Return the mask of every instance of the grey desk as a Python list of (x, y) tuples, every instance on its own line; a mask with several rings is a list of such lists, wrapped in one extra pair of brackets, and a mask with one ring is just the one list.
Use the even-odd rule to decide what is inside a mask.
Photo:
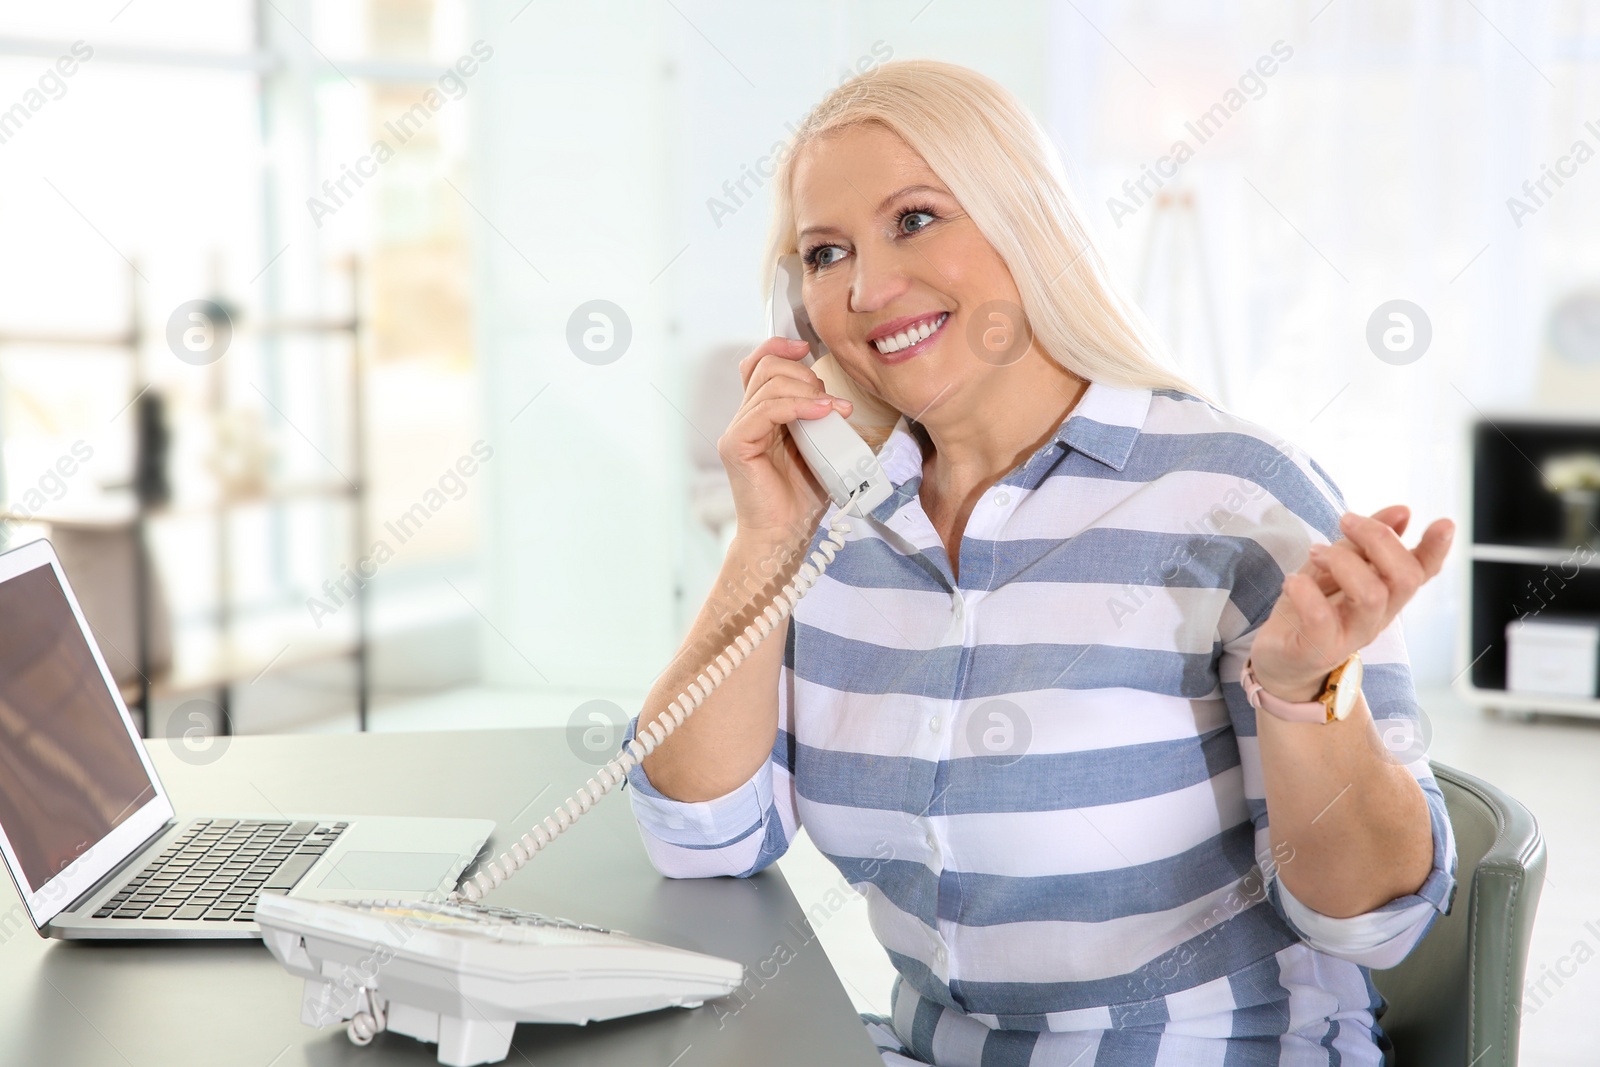
[[(519, 1025), (508, 1065), (589, 1065), (877, 1067), (882, 1064), (792, 893), (776, 868), (750, 879), (667, 880), (649, 866), (624, 793), (610, 796), (540, 858), (491, 896), (491, 901), (618, 928), (642, 937), (738, 960), (755, 976), (742, 998), (579, 1027)], [(386, 1033), (364, 1049), (350, 1044), (341, 1028), (313, 1029), (298, 1022), (301, 983), (284, 972), (258, 941), (89, 943), (49, 942), (34, 935), (7, 879), (0, 881), (0, 1062), (7, 1065), (273, 1067), (434, 1063), (437, 1047)], [(180, 811), (450, 815), (496, 819), (504, 842), (547, 814), (593, 771), (572, 754), (561, 730), (540, 730), (235, 738), (209, 766), (189, 766), (159, 739), (150, 746), (160, 774)]]

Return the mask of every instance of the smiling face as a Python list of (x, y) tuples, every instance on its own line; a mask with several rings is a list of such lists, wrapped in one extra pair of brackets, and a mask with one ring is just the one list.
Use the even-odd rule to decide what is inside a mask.
[(816, 331), (855, 381), (897, 409), (932, 426), (960, 421), (995, 404), (1007, 378), (1014, 384), (1021, 376), (1004, 371), (1012, 363), (1042, 358), (1037, 348), (998, 360), (976, 348), (972, 339), (993, 336), (991, 314), (997, 306), (1020, 310), (1021, 296), (1005, 263), (924, 160), (893, 131), (869, 123), (831, 132), (809, 143), (795, 163), (793, 190), (798, 247), (805, 261), (804, 300)]

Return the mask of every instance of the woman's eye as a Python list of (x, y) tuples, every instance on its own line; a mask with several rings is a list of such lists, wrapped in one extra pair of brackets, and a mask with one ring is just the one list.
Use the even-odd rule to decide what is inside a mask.
[(908, 212), (901, 216), (901, 230), (906, 233), (914, 233), (923, 229), (932, 222), (936, 220), (936, 216), (927, 211), (914, 210)]
[(811, 252), (811, 257), (813, 266), (820, 269), (831, 265), (843, 257), (843, 250), (838, 246), (821, 246)]

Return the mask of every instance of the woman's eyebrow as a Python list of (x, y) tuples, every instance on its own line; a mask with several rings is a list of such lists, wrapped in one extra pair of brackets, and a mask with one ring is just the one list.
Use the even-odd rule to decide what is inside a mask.
[[(918, 183), (903, 187), (884, 197), (875, 210), (876, 214), (883, 214), (890, 204), (910, 193), (923, 192), (943, 196), (951, 196), (947, 189), (922, 183)], [(814, 225), (800, 230), (796, 237), (802, 242), (807, 236), (815, 234), (825, 234), (844, 235), (844, 231), (838, 227), (830, 225)]]

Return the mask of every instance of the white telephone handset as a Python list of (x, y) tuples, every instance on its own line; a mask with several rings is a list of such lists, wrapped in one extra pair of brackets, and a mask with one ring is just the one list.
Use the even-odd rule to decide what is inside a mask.
[[(290, 972), (306, 979), (302, 1019), (312, 1025), (348, 1019), (350, 1040), (364, 1045), (385, 1028), (439, 1043), (439, 1062), (464, 1065), (499, 1061), (509, 1053), (510, 1029), (495, 1021), (588, 1021), (678, 1004), (688, 1006), (735, 989), (743, 978), (740, 965), (641, 942), (607, 931), (583, 928), (594, 943), (579, 957), (559, 964), (568, 968), (568, 994), (559, 998), (544, 990), (562, 983), (540, 983), (554, 963), (527, 938), (567, 940), (576, 935), (545, 929), (556, 920), (477, 905), (484, 895), (511, 877), (580, 818), (662, 742), (780, 625), (841, 550), (850, 527), (846, 514), (863, 515), (893, 491), (872, 450), (838, 412), (788, 424), (802, 455), (838, 507), (824, 538), (777, 597), (666, 708), (550, 816), (534, 826), (443, 903), (402, 906), (393, 902), (309, 902), (287, 897), (262, 897), (255, 915), (269, 949)], [(773, 334), (810, 342), (806, 366), (827, 350), (813, 329), (801, 299), (800, 257), (787, 255), (779, 262), (768, 314)], [(397, 910), (430, 933), (409, 940), (404, 953), (392, 945)], [(392, 986), (385, 983), (372, 961), (403, 960), (406, 971)], [(469, 980), (480, 989), (469, 1018), (461, 1017), (462, 983)], [(342, 982), (354, 995), (340, 999), (335, 987)], [(624, 977), (632, 983), (619, 993), (615, 986)], [(579, 978), (592, 979), (579, 991)]]
[[(841, 510), (854, 499), (854, 507), (864, 514), (888, 497), (893, 489), (883, 472), (875, 454), (837, 410), (821, 418), (794, 421), (787, 426), (808, 466)], [(802, 298), (803, 267), (800, 255), (791, 254), (779, 258), (768, 306), (770, 334), (808, 342), (812, 352), (800, 362), (808, 367), (829, 351), (814, 330)]]

